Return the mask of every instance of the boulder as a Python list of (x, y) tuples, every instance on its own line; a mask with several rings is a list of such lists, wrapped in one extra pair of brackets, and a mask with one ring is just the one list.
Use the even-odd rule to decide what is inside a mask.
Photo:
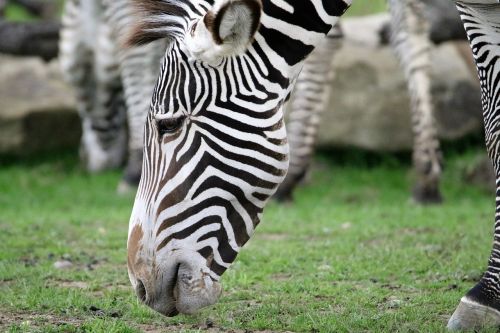
[(80, 121), (75, 109), (75, 101), (72, 91), (63, 81), (56, 62), (47, 64), (38, 58), (16, 58), (8, 56), (0, 56), (0, 153), (19, 155), (77, 146), (81, 137)]
[[(335, 56), (334, 67), (336, 76), (332, 83), (333, 91), (328, 109), (324, 112), (319, 135), (319, 147), (356, 147), (376, 151), (402, 151), (411, 149), (413, 140), (410, 119), (410, 103), (406, 82), (399, 64), (390, 47), (382, 44), (378, 32), (389, 17), (384, 14), (375, 17), (347, 19), (342, 23), (346, 37), (343, 47)], [(465, 41), (443, 43), (432, 49), (432, 92), (440, 138), (451, 140), (457, 139), (472, 133), (482, 131), (482, 116), (479, 85), (469, 46)]]

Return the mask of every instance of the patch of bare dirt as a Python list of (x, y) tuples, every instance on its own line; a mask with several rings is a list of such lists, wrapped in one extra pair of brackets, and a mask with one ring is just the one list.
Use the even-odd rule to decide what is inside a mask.
[(81, 325), (84, 321), (80, 319), (72, 317), (64, 317), (55, 316), (51, 314), (39, 314), (27, 312), (12, 313), (5, 311), (0, 311), (0, 331), (3, 331), (3, 329), (13, 325), (22, 325), (27, 327), (27, 328), (31, 327), (36, 328), (40, 326), (49, 324), (58, 326), (67, 325), (72, 325), (77, 326)]
[[(199, 330), (203, 332), (210, 333), (276, 333), (276, 331), (267, 330), (261, 331), (263, 330), (239, 329), (226, 329), (216, 326), (208, 320), (205, 324), (199, 325), (174, 325), (170, 326), (148, 325), (141, 325), (135, 326), (145, 333), (161, 333), (180, 332), (184, 330)], [(292, 333), (294, 332), (288, 331), (287, 331), (281, 333)]]
[(292, 276), (291, 274), (287, 273), (276, 273), (278, 274), (273, 274), (269, 277), (274, 281), (285, 281), (289, 280)]
[(267, 241), (279, 241), (288, 239), (288, 235), (287, 234), (277, 233), (258, 233), (255, 238)]
[(63, 281), (58, 284), (61, 287), (65, 288), (82, 289), (87, 289), (89, 285), (88, 283), (81, 281)]
[[(28, 312), (19, 312), (17, 313), (4, 311), (0, 308), (0, 331), (2, 332), (12, 325), (22, 325), (28, 329), (37, 329), (44, 326), (51, 325), (56, 326), (71, 325), (76, 327), (80, 327), (84, 323), (86, 319), (71, 317), (56, 316), (52, 314), (40, 314)], [(228, 329), (217, 326), (211, 319), (207, 319), (204, 323), (193, 325), (175, 324), (177, 325), (157, 324), (136, 324), (132, 322), (127, 322), (128, 325), (133, 326), (146, 333), (162, 333), (179, 332), (185, 330), (197, 330), (208, 333), (273, 333), (276, 331), (266, 330), (236, 329)], [(105, 313), (105, 311), (93, 306), (88, 309), (90, 314), (98, 317), (107, 316), (116, 318), (122, 315), (118, 313)], [(289, 331), (281, 333), (294, 333)]]
[(437, 230), (433, 228), (427, 227), (423, 227), (419, 228), (415, 227), (409, 227), (407, 228), (402, 228), (397, 230), (396, 233), (400, 234), (401, 235), (412, 235), (429, 234), (436, 233)]

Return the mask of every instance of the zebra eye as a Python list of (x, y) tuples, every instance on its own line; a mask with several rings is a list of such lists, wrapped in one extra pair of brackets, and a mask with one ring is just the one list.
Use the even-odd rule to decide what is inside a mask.
[(159, 133), (162, 137), (164, 135), (176, 133), (182, 126), (185, 117), (181, 116), (181, 117), (165, 119), (158, 120), (157, 123)]
[(198, 22), (195, 22), (192, 26), (190, 32), (191, 36), (194, 36)]

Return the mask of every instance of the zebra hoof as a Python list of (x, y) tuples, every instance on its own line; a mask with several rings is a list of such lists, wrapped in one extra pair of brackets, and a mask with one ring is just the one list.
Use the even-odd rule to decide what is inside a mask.
[(440, 192), (439, 188), (416, 185), (413, 191), (413, 199), (415, 203), (423, 205), (437, 205), (443, 203), (443, 198)]
[(500, 311), (473, 301), (466, 297), (462, 297), (460, 303), (450, 319), (447, 326), (448, 329), (454, 331), (471, 330), (483, 328), (500, 327)]

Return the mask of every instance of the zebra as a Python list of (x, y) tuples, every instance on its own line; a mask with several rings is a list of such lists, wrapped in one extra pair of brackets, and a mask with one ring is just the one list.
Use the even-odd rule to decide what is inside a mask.
[[(154, 309), (164, 314), (191, 313), (216, 302), (221, 292), (220, 277), (231, 264), (258, 224), (267, 201), (284, 179), (288, 165), (289, 150), (283, 120), (283, 105), (289, 96), (305, 59), (321, 41), (350, 5), (348, 0), (290, 2), (282, 0), (217, 0), (213, 1), (161, 0), (135, 0), (144, 16), (128, 41), (132, 45), (150, 42), (159, 38), (168, 38), (169, 42), (146, 121), (143, 171), (129, 225), (128, 256), (129, 277), (140, 299)], [(483, 95), (487, 146), (497, 174), (497, 204), (495, 241), (488, 269), (479, 283), (464, 296), (448, 324), (449, 329), (464, 329), (500, 324), (499, 282), (500, 260), (500, 165), (497, 97), (500, 6), (497, 0), (470, 0), (457, 2), (477, 64)]]
[(496, 203), (493, 248), (489, 260), (487, 269), (478, 283), (461, 299), (459, 304), (449, 321), (448, 328), (455, 330), (468, 329), (475, 329), (488, 326), (500, 326), (500, 149), (500, 102), (499, 97), (500, 63), (498, 59), (500, 52), (500, 2), (496, 0), (468, 0), (464, 1), (457, 1), (457, 7), (466, 31), (477, 67), (481, 87), (486, 143), (489, 156), (494, 168), (496, 180)]
[[(433, 113), (433, 107), (430, 89), (430, 27), (424, 15), (424, 3), (419, 0), (388, 0), (391, 18), (391, 45), (403, 68), (407, 80), (411, 103), (412, 127), (414, 137), (413, 162), (416, 178), (412, 197), (416, 203), (427, 204), (441, 203), (443, 199), (439, 187), (443, 166), (443, 160), (437, 133), (437, 128)], [(314, 151), (314, 146), (321, 119), (321, 113), (327, 108), (331, 93), (330, 83), (334, 74), (332, 69), (333, 55), (341, 48), (342, 30), (337, 25), (325, 40), (311, 55), (305, 63), (304, 68), (297, 81), (295, 90), (288, 105), (288, 116), (287, 129), (290, 148), (290, 166), (286, 177), (275, 195), (279, 200), (290, 200), (294, 189), (307, 173)]]
[(283, 106), (290, 95), (305, 59), (322, 40), (350, 4), (349, 0), (309, 0), (297, 2), (278, 0), (194, 0), (135, 0), (144, 17), (133, 30), (128, 44), (139, 45), (160, 38), (168, 38), (169, 42), (145, 125), (145, 144), (142, 175), (130, 220), (128, 247), (129, 276), (139, 298), (150, 307), (163, 314), (192, 313), (216, 302), (221, 292), (220, 278), (236, 257), (241, 248), (249, 239), (260, 221), (264, 207), (286, 175), (289, 151), (283, 117)]
[(158, 74), (166, 45), (165, 41), (160, 40), (147, 45), (124, 49), (119, 41), (120, 32), (132, 23), (133, 16), (132, 7), (123, 1), (101, 0), (66, 0), (63, 12), (59, 46), (59, 56), (62, 72), (66, 80), (74, 89), (76, 93), (78, 111), (82, 121), (82, 138), (80, 148), (81, 159), (86, 169), (91, 172), (96, 172), (111, 168), (117, 168), (126, 163), (124, 174), (118, 188), (120, 192), (126, 192), (137, 187), (141, 173), (143, 142), (143, 128), (152, 93)]

